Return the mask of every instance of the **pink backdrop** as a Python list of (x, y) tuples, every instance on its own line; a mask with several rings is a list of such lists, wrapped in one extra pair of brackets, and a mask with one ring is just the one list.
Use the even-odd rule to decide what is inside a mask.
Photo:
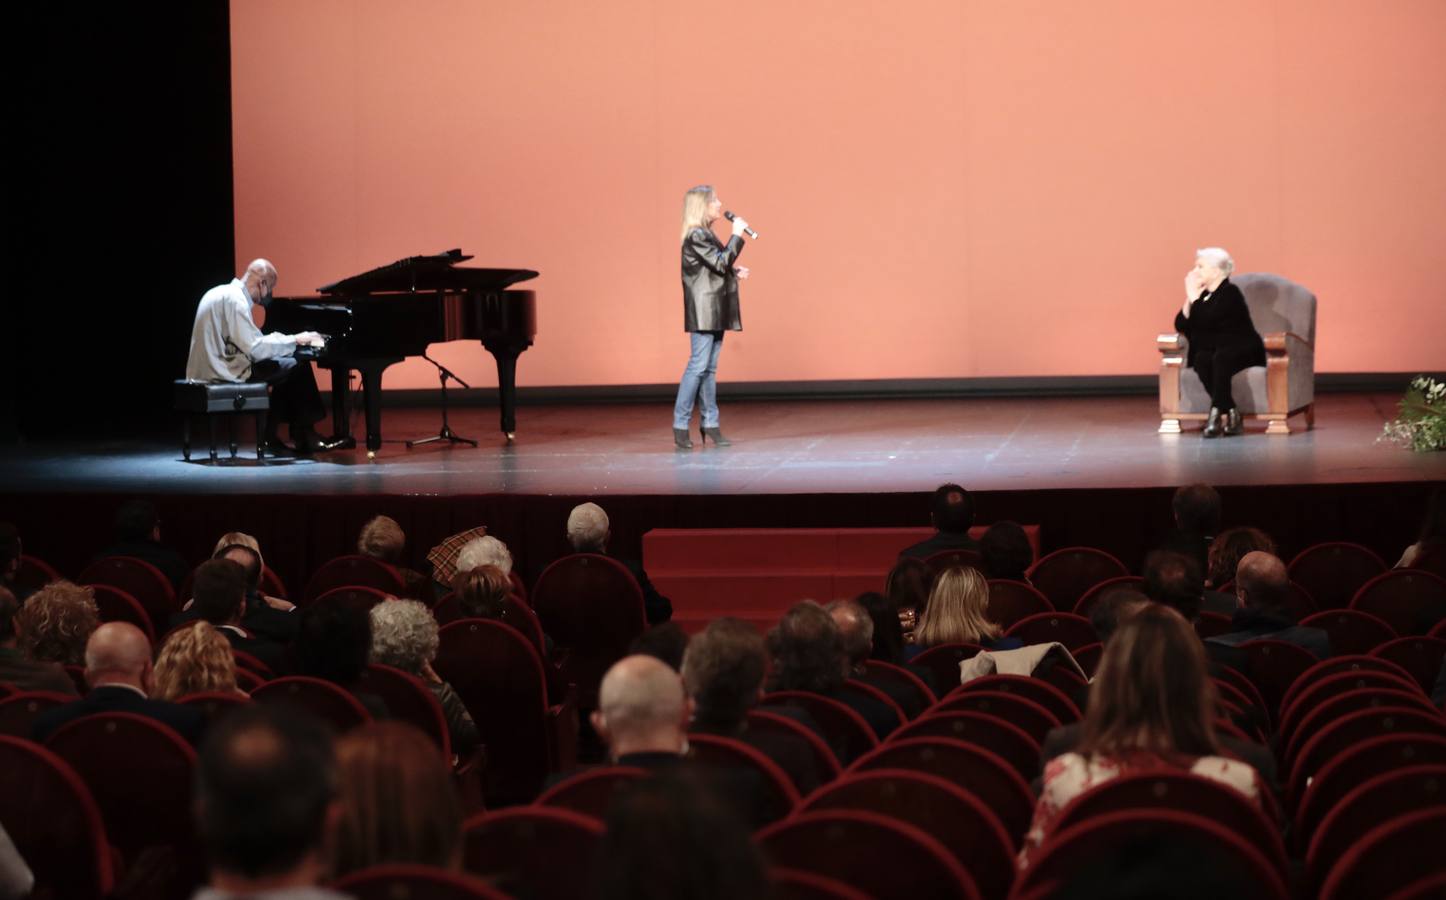
[[(237, 263), (266, 254), (280, 267), (279, 294), (296, 293), (402, 256), (461, 246), (477, 264), (538, 269), (539, 338), (519, 366), (524, 386), (674, 382), (684, 362), (677, 237), (683, 190), (705, 180), (764, 234), (740, 259), (755, 275), (743, 288), (744, 333), (730, 336), (720, 375), (724, 381), (1124, 374), (1155, 371), (1154, 334), (1169, 327), (1196, 246), (1225, 245), (1244, 271), (1275, 271), (1311, 287), (1320, 297), (1318, 371), (1415, 371), (1445, 364), (1446, 122), (1446, 4), (1433, 0), (1157, 0), (899, 0), (886, 4), (759, 0), (712, 4), (633, 0), (514, 3), (431, 0), (238, 0), (232, 8)], [(478, 385), (496, 384), (491, 359), (469, 343), (437, 346), (438, 358)], [(434, 370), (417, 360), (390, 369), (388, 387), (434, 387)]]

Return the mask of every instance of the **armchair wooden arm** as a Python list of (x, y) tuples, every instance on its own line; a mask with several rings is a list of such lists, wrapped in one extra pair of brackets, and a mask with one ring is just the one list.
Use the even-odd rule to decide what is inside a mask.
[(1159, 383), (1159, 393), (1161, 420), (1158, 432), (1164, 434), (1176, 434), (1181, 433), (1179, 404), (1180, 388), (1180, 373), (1185, 364), (1187, 341), (1181, 333), (1162, 333), (1157, 336), (1157, 347), (1162, 355)]

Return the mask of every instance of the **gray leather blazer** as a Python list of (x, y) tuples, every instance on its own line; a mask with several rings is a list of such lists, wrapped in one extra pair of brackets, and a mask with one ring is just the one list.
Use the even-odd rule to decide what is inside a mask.
[(724, 247), (710, 229), (699, 227), (691, 230), (682, 243), (682, 278), (684, 305), (684, 327), (687, 332), (741, 330), (738, 281), (732, 267), (744, 245), (742, 237), (734, 235)]

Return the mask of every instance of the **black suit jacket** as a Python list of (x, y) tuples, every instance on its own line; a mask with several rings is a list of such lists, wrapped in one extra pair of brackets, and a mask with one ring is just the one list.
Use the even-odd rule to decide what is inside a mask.
[[(1261, 745), (1222, 735), (1219, 740), (1223, 750), (1254, 768), (1267, 788), (1278, 797), (1280, 792), (1275, 761), (1269, 750)], [(1073, 723), (1049, 730), (1041, 749), (1041, 768), (1051, 760), (1065, 753), (1072, 752), (1079, 743), (1082, 727), (1080, 723)]]
[(63, 725), (80, 718), (98, 713), (119, 712), (139, 714), (156, 720), (169, 727), (194, 746), (200, 741), (204, 727), (204, 717), (198, 710), (177, 704), (147, 698), (126, 687), (102, 685), (94, 688), (83, 698), (73, 703), (49, 710), (36, 718), (33, 728), (35, 742), (42, 742)]
[(660, 594), (648, 577), (640, 560), (627, 559), (607, 554), (613, 559), (626, 567), (634, 577), (642, 591), (645, 607), (646, 622), (650, 626), (671, 620), (673, 609), (670, 599)]
[(126, 556), (140, 559), (153, 565), (158, 569), (170, 580), (172, 587), (178, 590), (191, 568), (188, 562), (174, 549), (164, 544), (148, 539), (140, 541), (124, 541), (108, 547), (90, 561), (94, 562), (112, 556)]
[(1246, 365), (1265, 365), (1265, 355), (1263, 342), (1252, 321), (1247, 303), (1240, 289), (1226, 278), (1213, 294), (1202, 293), (1201, 298), (1193, 304), (1188, 319), (1181, 311), (1176, 313), (1175, 328), (1188, 339), (1187, 367), (1195, 367), (1197, 356), (1225, 346), (1242, 345), (1255, 348), (1258, 362), (1252, 361)]
[(1248, 658), (1240, 645), (1249, 641), (1265, 639), (1284, 641), (1302, 647), (1320, 659), (1330, 658), (1332, 651), (1328, 633), (1322, 629), (1298, 625), (1289, 619), (1249, 608), (1237, 609), (1232, 619), (1232, 632), (1207, 639), (1204, 643), (1210, 660), (1243, 672), (1248, 672)]
[(958, 533), (938, 531), (931, 537), (899, 552), (899, 559), (910, 557), (923, 560), (936, 553), (948, 550), (970, 550), (978, 552), (980, 548), (978, 542), (971, 538), (967, 532)]
[(233, 649), (249, 654), (270, 668), (274, 676), (283, 676), (289, 674), (291, 667), (284, 647), (274, 642), (250, 635), (243, 636), (229, 627), (218, 627), (218, 631), (231, 643)]

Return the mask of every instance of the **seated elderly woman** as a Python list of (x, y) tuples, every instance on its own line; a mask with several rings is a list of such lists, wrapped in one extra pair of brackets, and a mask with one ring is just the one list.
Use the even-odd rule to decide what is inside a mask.
[(906, 650), (906, 658), (911, 658), (929, 647), (952, 643), (976, 644), (989, 650), (1017, 649), (1023, 644), (1016, 638), (1002, 636), (1003, 629), (986, 617), (989, 598), (988, 582), (976, 568), (955, 566), (941, 572), (935, 581), (917, 630), (915, 643)]
[(372, 640), (370, 658), (372, 662), (394, 667), (417, 677), (431, 690), (442, 706), (454, 750), (461, 758), (466, 756), (481, 743), (478, 729), (463, 702), (452, 687), (441, 679), (431, 666), (439, 647), (438, 626), (434, 617), (424, 604), (413, 600), (396, 600), (379, 603), (371, 609)]
[(1074, 751), (1057, 757), (1046, 765), (1040, 797), (1018, 861), (1023, 869), (1032, 855), (1048, 838), (1061, 811), (1076, 797), (1095, 786), (1126, 773), (1156, 770), (1186, 771), (1227, 784), (1259, 804), (1263, 786), (1255, 769), (1244, 762), (1223, 756), (1214, 725), (1215, 689), (1209, 676), (1204, 648), (1189, 622), (1172, 609), (1152, 602), (1122, 620), (1106, 646), (1090, 695), (1088, 707)]
[(359, 536), (357, 549), (359, 554), (376, 559), (393, 567), (404, 582), (404, 596), (416, 599), (428, 599), (423, 596), (429, 589), (430, 579), (421, 573), (402, 565), (402, 555), (406, 545), (406, 535), (395, 520), (385, 515), (377, 515), (365, 524)]
[(189, 694), (205, 692), (245, 693), (237, 687), (234, 653), (230, 642), (208, 622), (198, 621), (174, 630), (162, 644), (154, 666), (154, 688), (151, 695), (153, 699), (173, 701)]
[(1185, 277), (1186, 298), (1175, 318), (1175, 327), (1188, 341), (1187, 366), (1195, 371), (1211, 398), (1211, 406), (1203, 434), (1207, 438), (1240, 434), (1243, 430), (1243, 419), (1234, 402), (1230, 381), (1236, 373), (1250, 367), (1266, 365), (1264, 344), (1253, 324), (1243, 293), (1229, 279), (1235, 265), (1229, 254), (1221, 248), (1205, 248), (1197, 251), (1195, 265)]

